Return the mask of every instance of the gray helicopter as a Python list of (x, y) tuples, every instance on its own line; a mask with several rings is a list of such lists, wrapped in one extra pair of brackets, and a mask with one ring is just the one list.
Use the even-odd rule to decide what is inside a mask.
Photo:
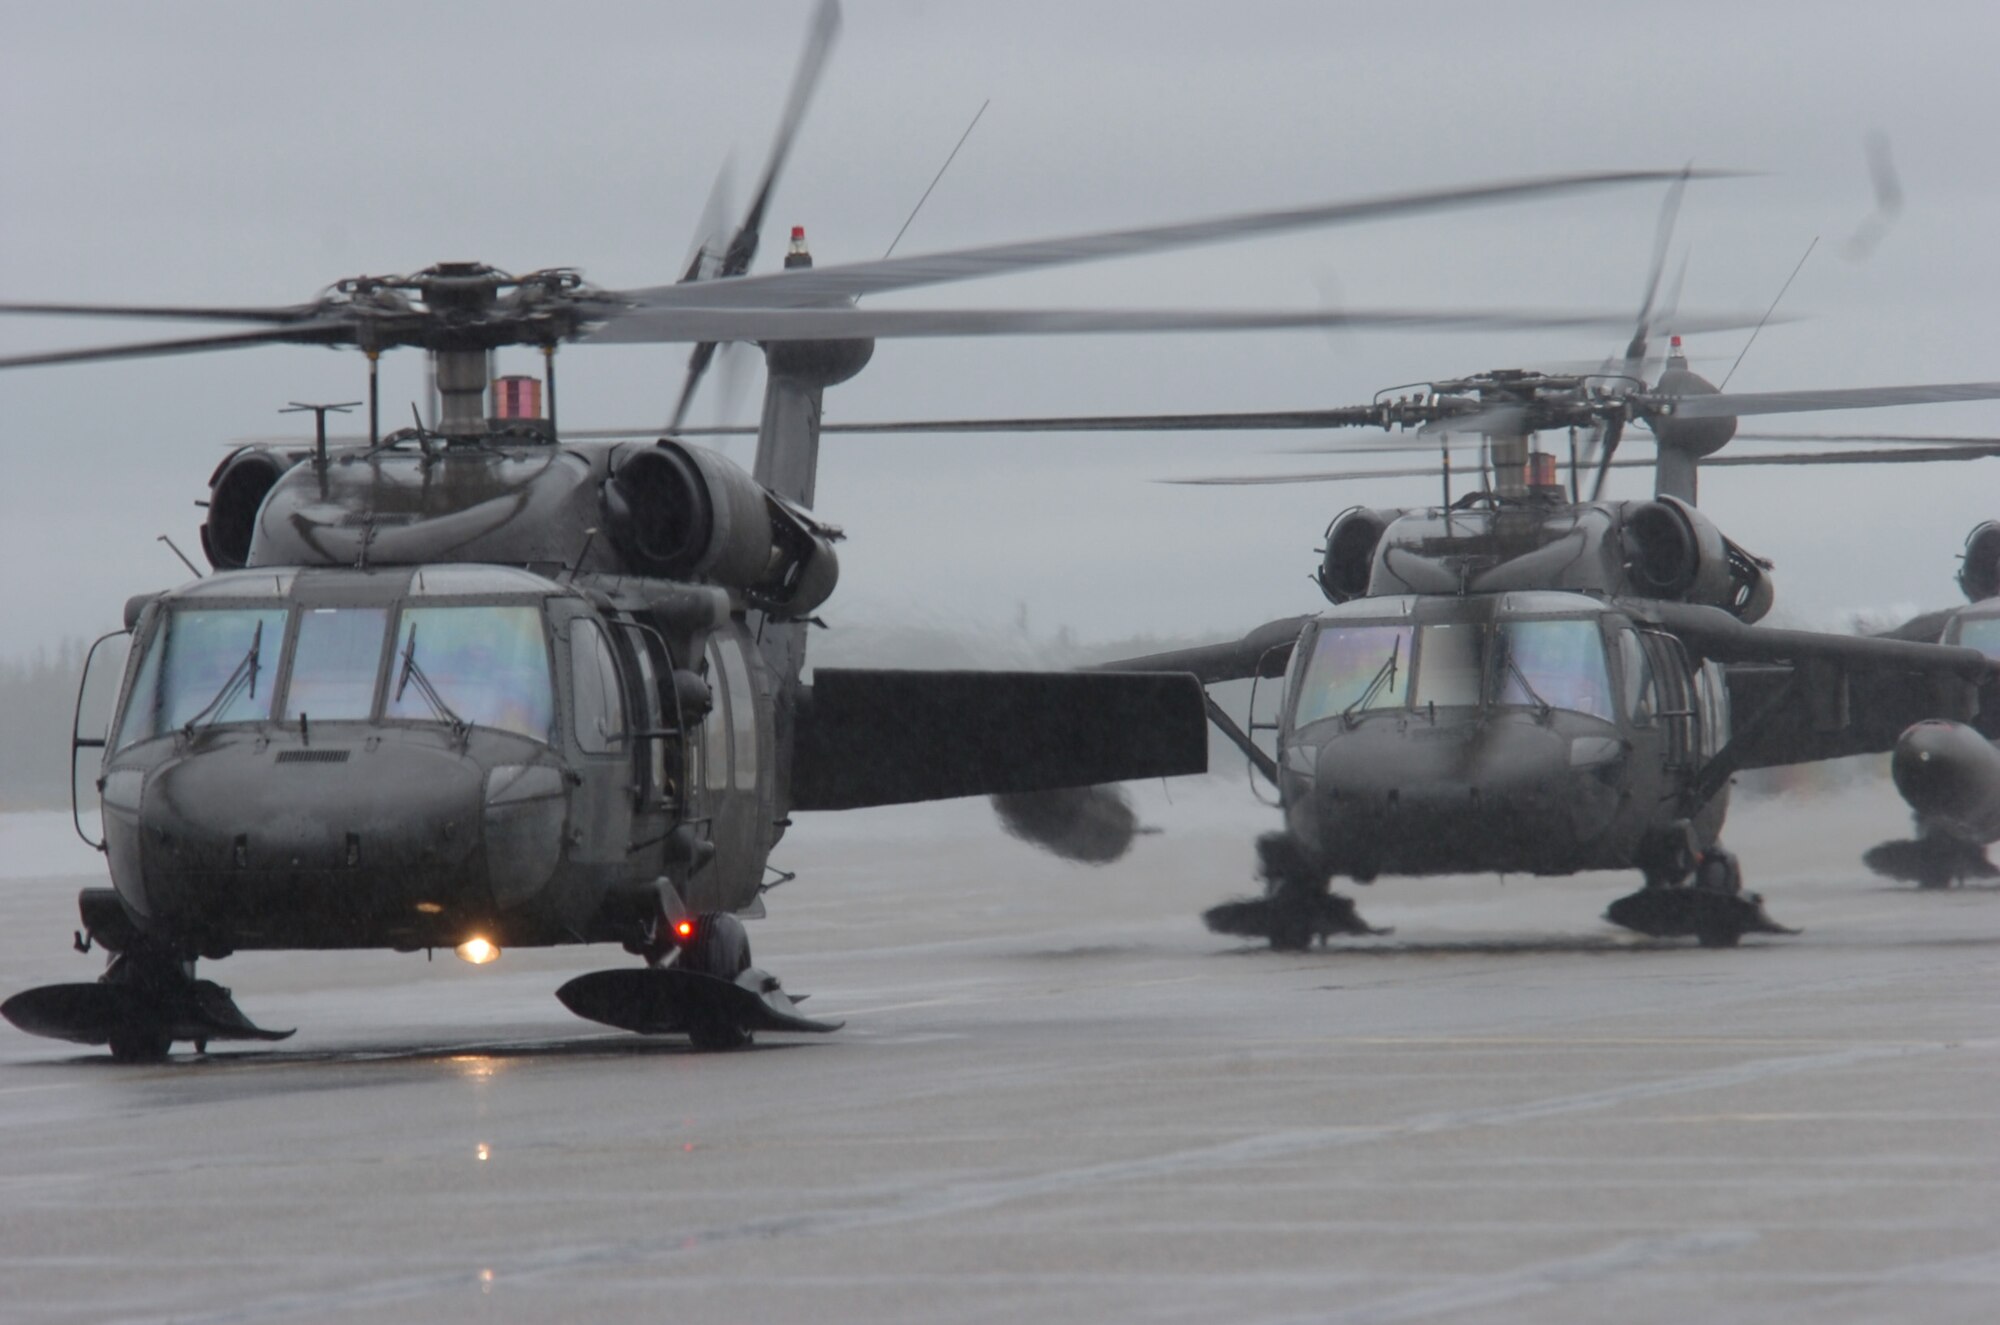
[[(2000, 746), (2000, 715), (1988, 708), (1967, 722), (1939, 718), (1916, 723), (1897, 738), (1891, 762), (1892, 780), (1913, 814), (1914, 837), (1881, 843), (1865, 852), (1863, 859), (1875, 872), (1929, 889), (1942, 889), (1968, 880), (2000, 877), (1984, 848), (2000, 838)], [(1885, 638), (1940, 642), (1974, 649), (2000, 659), (2000, 522), (1986, 521), (1968, 534), (1957, 581), (1970, 602), (1966, 607), (1923, 614), (1885, 634)], [(1977, 451), (1993, 445), (1991, 437), (1932, 437), (1925, 442)]]
[[(94, 757), (110, 886), (84, 889), (76, 947), (111, 954), (101, 979), (29, 989), (0, 1005), (16, 1027), (150, 1061), (183, 1041), (270, 1040), (195, 963), (247, 950), (452, 949), (478, 963), (513, 947), (618, 942), (643, 964), (579, 977), (558, 994), (579, 1015), (642, 1033), (684, 1033), (701, 1049), (741, 1046), (758, 1030), (828, 1031), (752, 961), (741, 918), (759, 915), (792, 812), (1059, 789), (1205, 768), (1203, 695), (1186, 675), (820, 670), (805, 682), (806, 635), (836, 586), (838, 529), (813, 512), (823, 392), (864, 368), (879, 337), (1324, 326), (1598, 325), (1591, 315), (857, 308), (864, 295), (1209, 242), (1668, 178), (1666, 171), (1560, 176), (818, 268), (797, 229), (782, 272), (748, 274), (777, 176), (838, 18), (823, 4), (756, 199), (734, 232), (705, 240), (679, 283), (605, 291), (563, 267), (514, 276), (480, 263), (444, 263), (407, 276), (348, 278), (303, 305), (244, 307), (4, 303), (0, 313), (229, 322), (219, 334), (15, 355), (5, 369), (283, 344), (358, 347), (369, 364), (366, 440), (331, 444), (321, 406), (317, 444), (240, 447), (211, 474), (201, 543), (215, 574), (126, 604), (129, 655), (107, 726), (75, 731), (74, 758)], [(619, 444), (566, 437), (556, 417), (556, 349), (570, 343), (694, 343), (677, 416), (721, 343), (760, 343), (768, 373), (752, 470), (672, 435)], [(431, 356), (440, 404), (436, 424), (383, 433), (376, 366), (382, 353), (408, 346)], [(543, 351), (542, 376), (490, 380), (492, 351), (517, 344)]]
[[(1653, 937), (1692, 936), (1705, 946), (1734, 946), (1746, 932), (1780, 932), (1719, 838), (1736, 772), (1889, 749), (1912, 723), (1986, 714), (2000, 664), (1966, 642), (1849, 636), (1758, 627), (1775, 599), (1768, 564), (1725, 536), (1694, 505), (1700, 465), (1878, 462), (1972, 457), (1994, 446), (1721, 456), (1741, 416), (2000, 397), (2000, 382), (1724, 395), (1688, 367), (1677, 336), (1658, 380), (1644, 381), (1657, 260), (1637, 331), (1623, 356), (1587, 373), (1498, 370), (1351, 407), (1262, 413), (906, 422), (897, 431), (978, 431), (1379, 427), (1408, 430), (1445, 451), (1440, 471), (1366, 471), (1188, 482), (1334, 481), (1439, 472), (1446, 490), (1440, 506), (1394, 510), (1350, 508), (1329, 525), (1316, 578), (1330, 610), (1268, 623), (1235, 642), (1109, 662), (1108, 671), (1191, 671), (1205, 683), (1281, 681), (1275, 718), (1246, 730), (1211, 697), (1209, 718), (1277, 791), (1285, 826), (1257, 842), (1265, 895), (1211, 908), (1210, 927), (1296, 949), (1333, 934), (1376, 934), (1329, 884), (1338, 875), (1366, 884), (1383, 875), (1639, 869), (1644, 886), (1610, 906), (1609, 920)], [(1657, 449), (1652, 500), (1606, 500), (1603, 486), (1630, 423), (1644, 425)], [(1486, 485), (1452, 499), (1452, 439), (1477, 441)], [(1534, 437), (1549, 430), (1570, 435), (1569, 480)]]

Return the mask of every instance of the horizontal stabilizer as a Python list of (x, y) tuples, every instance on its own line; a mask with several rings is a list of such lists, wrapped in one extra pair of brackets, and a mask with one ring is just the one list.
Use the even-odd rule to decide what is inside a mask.
[(1192, 675), (1171, 673), (938, 671), (821, 669), (801, 696), (795, 737), (791, 805), (795, 810), (828, 810), (1041, 790), (1206, 772), (1206, 718), (1200, 685)]

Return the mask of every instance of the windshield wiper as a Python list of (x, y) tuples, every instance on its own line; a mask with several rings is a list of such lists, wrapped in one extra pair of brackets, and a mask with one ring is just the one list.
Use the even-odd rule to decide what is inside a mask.
[(1342, 720), (1351, 728), (1355, 722), (1355, 709), (1366, 708), (1385, 686), (1393, 687), (1396, 679), (1400, 652), (1401, 636), (1397, 634), (1392, 641), (1391, 655), (1377, 670), (1366, 689), (1341, 712)]
[(400, 702), (410, 682), (415, 681), (421, 694), (436, 718), (449, 724), (455, 736), (463, 737), (469, 726), (448, 705), (422, 670), (415, 657), (417, 626), (412, 622), (402, 657), (402, 666), (393, 700)]
[(1518, 663), (1503, 633), (1498, 643), (1504, 658), (1505, 671), (1518, 681), (1537, 708), (1537, 720), (1546, 723), (1552, 715), (1553, 706), (1541, 696)]
[(226, 710), (247, 683), (249, 698), (255, 699), (257, 677), (260, 667), (261, 640), (263, 621), (259, 619), (255, 626), (249, 649), (212, 699), (201, 709), (189, 718), (182, 728), (184, 734), (191, 737), (211, 714), (219, 715)]

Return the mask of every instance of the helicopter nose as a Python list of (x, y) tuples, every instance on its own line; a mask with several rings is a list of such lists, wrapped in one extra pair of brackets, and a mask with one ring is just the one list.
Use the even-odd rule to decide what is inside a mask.
[(1309, 833), (1336, 864), (1351, 856), (1354, 869), (1416, 872), (1531, 867), (1594, 840), (1614, 820), (1619, 792), (1600, 766), (1577, 767), (1571, 737), (1526, 718), (1506, 716), (1483, 722), (1412, 724), (1371, 734), (1360, 728), (1331, 740), (1319, 751), (1313, 797), (1298, 807), (1294, 832)]
[(1407, 807), (1425, 803), (1449, 803), (1456, 807), (1469, 800), (1499, 807), (1531, 808), (1562, 795), (1554, 789), (1567, 783), (1571, 760), (1571, 740), (1536, 723), (1497, 720), (1450, 727), (1412, 726), (1383, 740), (1355, 741), (1361, 732), (1328, 743), (1319, 753), (1317, 785), (1335, 798), (1385, 797)]
[(2000, 750), (1973, 729), (1955, 722), (1929, 719), (1909, 727), (1898, 740), (1892, 757), (1891, 774), (1899, 792), (1917, 815), (1972, 830), (2000, 821)]
[(407, 917), (417, 902), (470, 901), (482, 888), (475, 866), (481, 827), (482, 775), (477, 763), (448, 748), (411, 743), (316, 746), (275, 751), (244, 741), (201, 750), (159, 769), (147, 781), (141, 813), (141, 840), (148, 895), (163, 919), (254, 941), (273, 925), (304, 930), (318, 940), (306, 946), (333, 946), (386, 916)]

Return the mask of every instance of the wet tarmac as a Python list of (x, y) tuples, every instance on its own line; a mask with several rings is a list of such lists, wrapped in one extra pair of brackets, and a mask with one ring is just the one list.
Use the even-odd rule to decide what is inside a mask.
[[(507, 953), (490, 968), (388, 955), (244, 956), (206, 967), (259, 1023), (301, 1028), (295, 1040), (137, 1068), (0, 1027), (0, 1320), (68, 1322), (461, 1321), (1531, 1321), (1989, 1321), (2000, 1298), (2000, 890), (1923, 894), (1867, 876), (1857, 854), (1907, 826), (1887, 785), (1808, 805), (1769, 801), (1739, 808), (1729, 836), (1776, 918), (1806, 931), (1721, 952), (1628, 939), (1597, 919), (1628, 878), (1391, 881), (1357, 891), (1364, 916), (1396, 934), (1283, 957), (1204, 933), (1197, 911), (1248, 886), (1249, 835), (1267, 822), (1238, 783), (1146, 788), (1146, 817), (1169, 827), (1109, 869), (1066, 867), (1002, 837), (979, 804), (819, 817), (802, 824), (781, 863), (801, 872), (751, 930), (759, 961), (848, 1027), (833, 1037), (766, 1037), (751, 1051), (713, 1057), (575, 1022), (552, 996), (569, 975), (630, 960), (610, 949)], [(49, 818), (0, 817), (0, 988), (93, 976), (99, 959), (67, 951), (85, 856), (51, 846)]]

